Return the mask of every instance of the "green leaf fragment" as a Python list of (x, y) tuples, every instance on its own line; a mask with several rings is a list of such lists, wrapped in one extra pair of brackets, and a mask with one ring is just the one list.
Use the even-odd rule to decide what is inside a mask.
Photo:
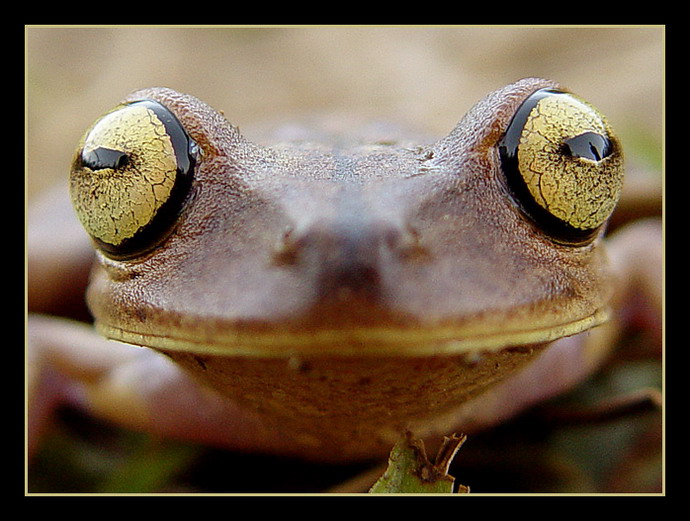
[[(387, 470), (371, 488), (369, 493), (423, 493), (442, 494), (453, 493), (456, 479), (448, 474), (448, 469), (453, 458), (460, 447), (467, 440), (465, 435), (453, 435), (445, 438), (434, 463), (430, 462), (426, 454), (423, 441), (415, 438), (411, 433), (407, 432), (391, 451)], [(457, 492), (468, 493), (469, 488), (459, 484)]]

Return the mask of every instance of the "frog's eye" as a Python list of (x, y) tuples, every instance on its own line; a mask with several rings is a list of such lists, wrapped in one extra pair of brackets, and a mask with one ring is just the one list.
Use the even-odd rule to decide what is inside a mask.
[(198, 149), (175, 116), (160, 103), (149, 99), (119, 106), (101, 118), (87, 131), (76, 153), (70, 174), (71, 196), (76, 212), (86, 230), (105, 253), (116, 258), (130, 258), (146, 251), (158, 244), (171, 230), (188, 194)]
[(499, 145), (499, 151), (507, 185), (521, 209), (542, 229), (560, 243), (579, 244), (592, 238), (610, 217), (620, 196), (623, 177), (622, 148), (605, 118), (592, 106), (568, 93), (543, 88), (526, 99), (516, 113)]

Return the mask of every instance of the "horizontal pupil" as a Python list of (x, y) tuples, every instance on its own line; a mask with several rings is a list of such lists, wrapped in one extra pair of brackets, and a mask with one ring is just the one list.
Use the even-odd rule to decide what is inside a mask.
[(82, 160), (83, 164), (92, 170), (111, 169), (116, 169), (123, 168), (128, 162), (128, 158), (127, 154), (121, 151), (109, 149), (104, 147), (101, 147), (82, 153)]
[(606, 137), (594, 132), (587, 132), (566, 140), (564, 143), (566, 153), (573, 157), (578, 157), (588, 159), (594, 161), (599, 161), (611, 154), (611, 143)]

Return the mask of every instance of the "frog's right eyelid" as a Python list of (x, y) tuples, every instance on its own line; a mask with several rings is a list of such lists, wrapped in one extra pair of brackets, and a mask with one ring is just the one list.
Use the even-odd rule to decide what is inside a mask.
[(76, 212), (86, 230), (105, 254), (117, 259), (128, 259), (142, 255), (160, 243), (174, 227), (189, 192), (197, 158), (197, 148), (177, 118), (162, 104), (148, 99), (121, 105), (97, 121), (87, 133), (83, 141), (83, 147), (76, 156), (71, 171), (71, 193)]

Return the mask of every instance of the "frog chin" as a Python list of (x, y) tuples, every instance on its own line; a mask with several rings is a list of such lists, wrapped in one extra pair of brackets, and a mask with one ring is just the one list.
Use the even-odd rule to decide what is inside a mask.
[[(264, 431), (273, 433), (281, 442), (278, 452), (323, 460), (344, 461), (385, 455), (404, 429), (423, 437), (445, 434), (454, 430), (469, 433), (488, 427), (515, 414), (546, 396), (550, 396), (572, 385), (593, 367), (576, 333), (601, 322), (606, 315), (602, 311), (584, 320), (522, 335), (497, 335), (472, 342), (444, 337), (437, 328), (432, 339), (418, 331), (412, 340), (399, 330), (359, 330), (360, 339), (350, 330), (349, 342), (343, 342), (342, 334), (321, 332), (320, 336), (301, 336), (281, 337), (280, 351), (276, 347), (276, 335), (254, 337), (250, 346), (236, 338), (231, 351), (216, 344), (193, 343), (169, 336), (138, 333), (97, 324), (102, 333), (114, 339), (153, 348), (169, 358), (204, 387), (208, 387), (250, 415)], [(404, 341), (395, 350), (392, 340)], [(286, 339), (294, 343), (286, 348)]]

